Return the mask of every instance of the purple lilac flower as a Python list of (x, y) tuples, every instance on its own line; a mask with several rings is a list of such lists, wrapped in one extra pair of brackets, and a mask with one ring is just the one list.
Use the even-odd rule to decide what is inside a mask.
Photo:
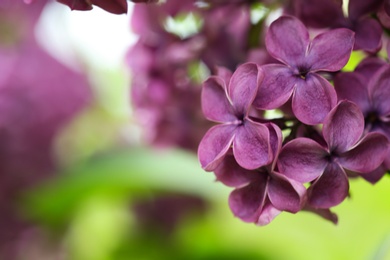
[(377, 12), (383, 0), (372, 0), (368, 1), (364, 0), (350, 0), (348, 6), (348, 16), (345, 18), (342, 7), (342, 1), (338, 0), (334, 1), (326, 0), (294, 0), (287, 11), (297, 16), (305, 24), (310, 27), (321, 28), (349, 28), (355, 32), (355, 41), (354, 50), (363, 50), (374, 53), (380, 50), (381, 44), (382, 29), (378, 21), (370, 16)]
[(306, 138), (298, 138), (286, 144), (281, 151), (277, 164), (280, 172), (290, 178), (302, 182), (313, 182), (308, 190), (308, 201), (309, 205), (315, 208), (329, 208), (337, 205), (343, 201), (348, 194), (349, 185), (345, 169), (355, 172), (366, 173), (374, 170), (382, 163), (385, 158), (388, 147), (388, 142), (386, 137), (379, 133), (369, 133), (362, 138), (364, 130), (364, 117), (357, 105), (349, 101), (341, 101), (327, 116), (324, 121), (323, 128), (323, 135), (328, 147), (323, 147), (313, 140)]
[(305, 25), (309, 27), (320, 28), (324, 28), (329, 27), (330, 24), (339, 23), (344, 19), (342, 9), (342, 0), (330, 0), (332, 1), (324, 0), (295, 0), (290, 2), (285, 8), (285, 12), (289, 14), (293, 15), (301, 20)]
[(211, 71), (214, 71), (215, 66), (223, 66), (233, 70), (239, 65), (247, 61), (249, 47), (248, 40), (251, 27), (250, 14), (250, 5), (246, 3), (241, 4), (228, 3), (224, 3), (224, 5), (202, 10), (202, 17), (204, 20), (204, 26), (198, 35), (204, 39), (205, 43), (200, 59), (209, 67)]
[(269, 53), (284, 64), (271, 64), (262, 66), (264, 73), (264, 79), (261, 83), (256, 98), (253, 103), (256, 108), (263, 109), (272, 109), (277, 108), (286, 103), (292, 96), (292, 109), (296, 117), (303, 123), (312, 125), (322, 123), (325, 117), (336, 104), (337, 100), (336, 92), (330, 83), (316, 72), (327, 71), (333, 72), (340, 70), (347, 62), (353, 47), (354, 40), (353, 37), (354, 33), (347, 29), (336, 29), (318, 35), (311, 41), (307, 30), (303, 24), (296, 18), (291, 16), (282, 16), (271, 24), (266, 36), (266, 46)]
[(236, 188), (229, 196), (229, 205), (234, 215), (246, 222), (253, 222), (259, 225), (265, 225), (269, 223), (279, 214), (284, 211), (295, 213), (302, 209), (306, 198), (306, 189), (302, 184), (289, 178), (275, 170), (275, 163), (279, 152), (281, 148), (282, 138), (281, 132), (279, 128), (272, 124), (266, 124), (270, 132), (270, 142), (275, 158), (271, 165), (252, 170), (248, 170), (241, 167), (236, 161), (232, 153), (226, 155), (219, 166), (215, 169), (215, 173), (217, 180), (228, 186)]
[(164, 23), (169, 16), (173, 17), (180, 13), (184, 13), (194, 11), (195, 9), (194, 1), (190, 0), (170, 0), (163, 3), (156, 5), (151, 4), (151, 5), (138, 4), (134, 6), (133, 11), (131, 18), (131, 25), (133, 30), (136, 34), (140, 35), (145, 38), (148, 43), (152, 42), (157, 41), (161, 33), (166, 34)]
[[(365, 122), (365, 132), (379, 132), (385, 135), (390, 141), (390, 107), (388, 101), (390, 97), (389, 84), (390, 86), (390, 65), (388, 64), (383, 65), (385, 62), (376, 58), (371, 58), (364, 61), (358, 66), (354, 72), (342, 73), (336, 76), (335, 81), (335, 87), (340, 99), (347, 99), (356, 103), (363, 113)], [(377, 182), (390, 168), (390, 150), (383, 164), (371, 174), (364, 174), (361, 176), (373, 183)]]
[[(214, 74), (217, 70), (217, 66), (222, 66), (234, 69), (246, 60), (248, 49), (247, 39), (251, 24), (249, 14), (249, 5), (245, 3), (229, 4), (204, 8), (197, 7), (193, 1), (170, 0), (160, 5), (135, 5), (132, 19), (132, 26), (134, 31), (140, 35), (139, 41), (130, 51), (128, 55), (128, 62), (135, 76), (132, 81), (132, 100), (135, 107), (135, 113), (145, 128), (146, 137), (149, 143), (156, 145), (174, 145), (190, 149), (197, 147), (201, 138), (210, 126), (210, 122), (205, 120), (201, 110), (198, 97), (201, 89), (188, 73), (188, 67), (192, 64), (203, 64)], [(180, 14), (191, 13), (202, 17), (203, 25), (197, 33), (182, 39), (166, 30), (162, 23), (168, 18)]]
[[(363, 113), (367, 124), (369, 117), (379, 120), (380, 117), (384, 118), (388, 115), (382, 113), (386, 112), (378, 108), (382, 106), (386, 106), (385, 101), (381, 96), (386, 94), (387, 89), (386, 82), (388, 76), (386, 70), (390, 66), (385, 62), (378, 58), (373, 58), (369, 57), (361, 62), (356, 68), (354, 72), (345, 72), (338, 75), (334, 78), (335, 87), (339, 100), (346, 99), (352, 101), (358, 105)], [(371, 130), (373, 125), (371, 124), (366, 126)], [(374, 91), (377, 92), (374, 96)], [(378, 104), (383, 102), (383, 105)]]
[(174, 7), (164, 6), (160, 9), (152, 5), (137, 5), (134, 9), (136, 15), (133, 19), (132, 24), (140, 35), (138, 42), (130, 49), (127, 60), (134, 76), (132, 80), (131, 95), (136, 117), (144, 128), (144, 136), (147, 142), (156, 146), (178, 146), (192, 151), (196, 151), (200, 140), (210, 126), (210, 122), (205, 119), (200, 108), (200, 101), (201, 87), (188, 75), (188, 65), (198, 59), (200, 50), (203, 45), (198, 38), (191, 38), (183, 41), (178, 37), (165, 31), (162, 25), (156, 22), (152, 17), (166, 18)]
[(263, 78), (263, 73), (256, 64), (251, 63), (247, 63), (238, 67), (231, 77), (229, 82), (225, 82), (222, 77), (212, 76), (203, 84), (202, 99), (202, 109), (204, 114), (208, 120), (221, 123), (211, 128), (205, 135), (199, 145), (198, 152), (199, 159), (203, 168), (208, 171), (213, 171), (218, 165), (232, 145), (233, 147), (233, 153), (236, 160), (241, 167), (248, 169), (255, 169), (271, 162), (273, 156), (272, 155), (269, 138), (269, 130), (264, 124), (253, 121), (248, 115), (253, 101), (257, 92), (258, 86)]

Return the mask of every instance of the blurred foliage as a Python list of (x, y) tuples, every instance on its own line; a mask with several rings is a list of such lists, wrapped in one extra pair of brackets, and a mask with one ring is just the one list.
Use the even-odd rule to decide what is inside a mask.
[(342, 70), (343, 71), (347, 72), (351, 71), (355, 71), (354, 70), (365, 57), (366, 56), (364, 52), (360, 51), (353, 51), (351, 54), (350, 58), (348, 62), (344, 67)]
[[(387, 175), (383, 180), (374, 186), (359, 179), (352, 181), (351, 198), (334, 209), (340, 220), (336, 226), (311, 213), (302, 212), (296, 215), (282, 213), (270, 226), (260, 227), (245, 223), (233, 217), (227, 205), (228, 190), (220, 184), (213, 182), (213, 174), (203, 172), (200, 168), (195, 156), (178, 150), (164, 150), (156, 151), (143, 148), (133, 148), (96, 157), (76, 167), (70, 169), (56, 179), (28, 193), (24, 199), (25, 210), (31, 218), (58, 232), (65, 232), (66, 243), (72, 259), (98, 260), (103, 259), (314, 259), (390, 259), (389, 243), (390, 239), (390, 225), (389, 220), (390, 206), (386, 199), (390, 196), (390, 179)], [(210, 204), (205, 215), (193, 215), (180, 222), (172, 235), (168, 235), (153, 231), (141, 232), (130, 207), (132, 203), (162, 194), (168, 191), (199, 196)]]

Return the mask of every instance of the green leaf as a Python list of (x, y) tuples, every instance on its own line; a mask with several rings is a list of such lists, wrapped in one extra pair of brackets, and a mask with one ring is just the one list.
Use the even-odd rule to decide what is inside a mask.
[(144, 148), (134, 148), (126, 151), (118, 152), (96, 158), (84, 164), (70, 169), (49, 182), (28, 192), (24, 198), (24, 207), (28, 215), (45, 223), (56, 225), (63, 223), (70, 218), (81, 202), (92, 196), (103, 195), (108, 197), (127, 198), (138, 196), (147, 196), (151, 190), (166, 190), (198, 195), (214, 199), (226, 198), (228, 189), (224, 189), (222, 185), (215, 184), (213, 174), (204, 172), (193, 154), (177, 150), (163, 150), (155, 151)]

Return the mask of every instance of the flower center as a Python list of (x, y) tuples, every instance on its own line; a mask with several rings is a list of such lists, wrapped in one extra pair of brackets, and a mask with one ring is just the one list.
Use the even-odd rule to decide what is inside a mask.
[(297, 70), (295, 74), (296, 76), (301, 78), (302, 79), (306, 79), (307, 74), (309, 73), (310, 69), (305, 66), (298, 66)]
[(329, 152), (325, 157), (325, 158), (329, 163), (333, 163), (333, 162), (337, 161), (338, 156), (339, 158), (339, 154), (336, 150), (336, 148), (335, 148)]
[(370, 111), (365, 117), (365, 123), (366, 129), (370, 130), (369, 131), (382, 123), (380, 117), (376, 111)]
[(245, 121), (245, 116), (243, 113), (242, 115), (238, 115), (237, 117), (236, 124), (239, 125), (243, 125)]

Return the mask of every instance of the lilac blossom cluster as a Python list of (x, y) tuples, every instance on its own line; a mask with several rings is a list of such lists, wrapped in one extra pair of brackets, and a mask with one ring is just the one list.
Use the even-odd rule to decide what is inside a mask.
[[(132, 16), (132, 28), (141, 37), (128, 54), (129, 65), (133, 72), (132, 97), (136, 115), (143, 120), (152, 144), (169, 144), (192, 149), (199, 141), (198, 156), (204, 170), (214, 172), (217, 180), (234, 189), (229, 198), (229, 205), (235, 216), (245, 221), (264, 225), (269, 223), (282, 211), (294, 213), (303, 210), (312, 211), (333, 222), (337, 222), (337, 216), (329, 210), (343, 201), (349, 195), (349, 178), (360, 176), (372, 183), (377, 182), (390, 168), (388, 118), (386, 80), (389, 67), (380, 52), (387, 39), (385, 35), (387, 14), (385, 1), (349, 1), (348, 14), (343, 13), (342, 1), (292, 1), (282, 3), (278, 1), (204, 1), (200, 2), (171, 0), (155, 5), (136, 5)], [(203, 22), (199, 30), (190, 36), (180, 37), (167, 30), (164, 21), (184, 13), (197, 15)], [(203, 63), (211, 75), (201, 85), (192, 78), (188, 68), (195, 63)], [(353, 72), (341, 71), (349, 60), (352, 51), (358, 51), (366, 57)], [(284, 11), (283, 15), (268, 25), (268, 17), (275, 9)], [(254, 10), (260, 6), (264, 16), (257, 20), (252, 19)], [(206, 119), (218, 125), (212, 126), (199, 117), (199, 106)], [(196, 100), (200, 96), (201, 104)]]
[[(202, 110), (208, 120), (220, 123), (208, 130), (199, 145), (198, 154), (201, 165), (207, 171), (213, 171), (220, 182), (235, 188), (229, 198), (229, 205), (235, 216), (245, 221), (263, 225), (268, 224), (282, 211), (295, 213), (303, 209), (313, 211), (334, 222), (338, 219), (329, 209), (340, 204), (349, 194), (349, 177), (361, 176), (375, 184), (389, 169), (389, 145), (390, 131), (388, 118), (390, 110), (389, 100), (390, 65), (373, 53), (372, 43), (378, 39), (374, 33), (370, 39), (358, 36), (360, 28), (327, 28), (311, 38), (305, 25), (296, 17), (284, 14), (270, 25), (265, 36), (266, 49), (279, 63), (261, 65), (254, 63), (243, 63), (232, 73), (226, 72), (209, 77), (203, 84), (202, 99)], [(360, 63), (354, 72), (341, 72), (354, 49), (364, 49), (372, 54)], [(265, 117), (264, 112), (272, 109), (282, 112), (283, 116), (276, 118)], [(350, 19), (355, 9), (349, 9)], [(381, 39), (375, 45), (381, 46)], [(349, 1), (351, 5), (359, 1)]]
[[(135, 113), (144, 125), (150, 143), (157, 145), (174, 145), (195, 150), (199, 142), (198, 155), (202, 168), (215, 173), (217, 180), (234, 189), (229, 198), (229, 204), (234, 215), (245, 221), (264, 225), (269, 223), (282, 211), (294, 213), (303, 210), (312, 211), (336, 223), (338, 218), (329, 210), (339, 204), (349, 195), (349, 178), (361, 177), (372, 183), (379, 181), (390, 168), (389, 140), (390, 136), (390, 107), (389, 102), (390, 66), (383, 54), (388, 44), (388, 32), (390, 28), (390, 3), (384, 0), (292, 0), (288, 1), (268, 0), (205, 0), (201, 1), (179, 0), (132, 2), (144, 2), (135, 6), (131, 24), (139, 39), (128, 55), (128, 64), (133, 73), (132, 97)], [(196, 16), (202, 24), (198, 30), (186, 36), (177, 35), (167, 28), (167, 20), (184, 15)], [(97, 1), (60, 1), (75, 9), (83, 9), (74, 5), (88, 3), (88, 10), (94, 4), (114, 13), (109, 4), (125, 6), (126, 1)], [(203, 65), (211, 76), (204, 77), (202, 86), (192, 75), (194, 65)], [(352, 73), (344, 69), (354, 50), (363, 58)], [(271, 23), (271, 18), (281, 10), (282, 15)]]
[[(232, 4), (209, 8), (199, 8), (191, 0), (171, 0), (160, 4), (138, 4), (134, 6), (131, 22), (132, 29), (139, 37), (138, 42), (128, 51), (128, 63), (133, 75), (131, 89), (131, 95), (136, 117), (143, 127), (145, 139), (150, 143), (157, 146), (176, 146), (190, 150), (195, 152), (203, 135), (212, 124), (204, 118), (200, 107), (201, 83), (203, 79), (197, 76), (197, 68), (204, 66), (206, 70), (216, 72), (216, 66), (224, 66), (233, 69), (248, 56), (247, 42), (240, 39), (247, 39), (250, 27), (249, 5), (239, 6)], [(190, 13), (203, 19), (203, 26), (191, 35), (181, 37), (166, 29), (166, 20)]]

